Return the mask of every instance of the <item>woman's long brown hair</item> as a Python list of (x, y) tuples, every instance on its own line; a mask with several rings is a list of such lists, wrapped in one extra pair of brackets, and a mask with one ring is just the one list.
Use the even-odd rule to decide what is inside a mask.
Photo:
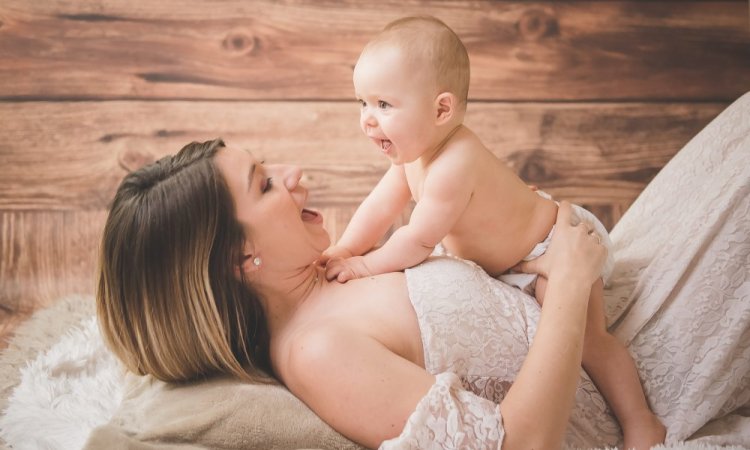
[(213, 161), (214, 154), (225, 145), (217, 139), (201, 143), (194, 142), (183, 147), (177, 155), (164, 158), (127, 175), (118, 188), (105, 225), (100, 254), (97, 300), (97, 315), (105, 341), (128, 369), (137, 374), (149, 374), (163, 381), (185, 381), (214, 374), (227, 374), (250, 381), (267, 381), (264, 372), (269, 375), (268, 336), (264, 314), (257, 296), (244, 280), (237, 278), (235, 268), (240, 259), (244, 237), (242, 229), (236, 219), (233, 201), (225, 182)]

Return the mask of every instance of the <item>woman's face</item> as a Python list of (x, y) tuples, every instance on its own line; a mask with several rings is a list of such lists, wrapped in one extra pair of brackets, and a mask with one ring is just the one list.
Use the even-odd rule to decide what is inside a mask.
[(254, 158), (248, 151), (228, 147), (219, 150), (214, 157), (216, 166), (224, 177), (234, 201), (238, 221), (242, 224), (247, 243), (243, 251), (261, 259), (261, 271), (282, 271), (293, 270), (313, 263), (330, 244), (330, 239), (323, 225), (323, 219), (319, 213), (304, 208), (309, 192), (299, 183), (302, 173), (297, 166), (264, 164)]

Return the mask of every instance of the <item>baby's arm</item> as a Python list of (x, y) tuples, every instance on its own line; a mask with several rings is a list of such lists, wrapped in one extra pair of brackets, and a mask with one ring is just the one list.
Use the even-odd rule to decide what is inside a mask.
[(320, 259), (320, 263), (324, 264), (334, 257), (348, 257), (361, 255), (375, 246), (405, 207), (411, 199), (411, 195), (402, 166), (391, 165), (379, 182), (358, 208), (346, 228), (341, 238), (336, 245), (326, 250)]
[(474, 186), (473, 166), (467, 161), (455, 161), (461, 158), (445, 158), (432, 164), (424, 182), (422, 195), (411, 215), (409, 223), (395, 231), (383, 246), (365, 255), (331, 261), (327, 268), (326, 275), (328, 279), (336, 279), (341, 282), (366, 276), (402, 270), (422, 262), (432, 251), (437, 244), (449, 233), (468, 205)]

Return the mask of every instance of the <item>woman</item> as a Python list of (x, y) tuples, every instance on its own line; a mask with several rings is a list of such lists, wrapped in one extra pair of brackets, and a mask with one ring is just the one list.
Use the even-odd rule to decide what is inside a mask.
[[(555, 448), (567, 444), (614, 445), (619, 437), (600, 396), (579, 369), (588, 289), (598, 274), (605, 252), (585, 225), (570, 226), (568, 204), (560, 208), (556, 235), (547, 257), (530, 268), (549, 277), (548, 297), (540, 313), (532, 300), (505, 304), (487, 314), (482, 297), (499, 294), (521, 299), (498, 283), (486, 284), (473, 266), (445, 258), (428, 263), (408, 274), (396, 273), (341, 284), (328, 284), (315, 261), (330, 244), (319, 214), (304, 208), (307, 192), (299, 183), (301, 173), (295, 167), (263, 165), (248, 153), (213, 142), (187, 145), (180, 153), (128, 176), (118, 191), (105, 229), (98, 303), (99, 318), (108, 343), (130, 370), (170, 381), (184, 380), (225, 372), (249, 380), (259, 380), (262, 371), (272, 373), (336, 430), (365, 446), (500, 444), (505, 448)], [(506, 325), (512, 331), (504, 342), (477, 342), (493, 351), (475, 354), (467, 347), (453, 356), (435, 349), (455, 349), (469, 344), (451, 334), (451, 319), (469, 336)], [(479, 294), (470, 298), (446, 298), (433, 302), (428, 299), (466, 282)], [(441, 287), (419, 287), (432, 273), (453, 273)], [(485, 365), (490, 377), (461, 373)], [(444, 312), (454, 305), (467, 306), (470, 310)], [(574, 425), (565, 432), (571, 413)], [(474, 394), (498, 400), (499, 405)], [(461, 381), (449, 372), (462, 374)]]

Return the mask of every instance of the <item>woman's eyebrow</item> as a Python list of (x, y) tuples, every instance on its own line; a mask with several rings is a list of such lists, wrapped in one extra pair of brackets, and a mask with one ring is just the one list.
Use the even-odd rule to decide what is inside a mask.
[(247, 186), (247, 192), (249, 192), (251, 187), (252, 187), (252, 183), (255, 172), (257, 165), (255, 162), (251, 165), (248, 175)]

